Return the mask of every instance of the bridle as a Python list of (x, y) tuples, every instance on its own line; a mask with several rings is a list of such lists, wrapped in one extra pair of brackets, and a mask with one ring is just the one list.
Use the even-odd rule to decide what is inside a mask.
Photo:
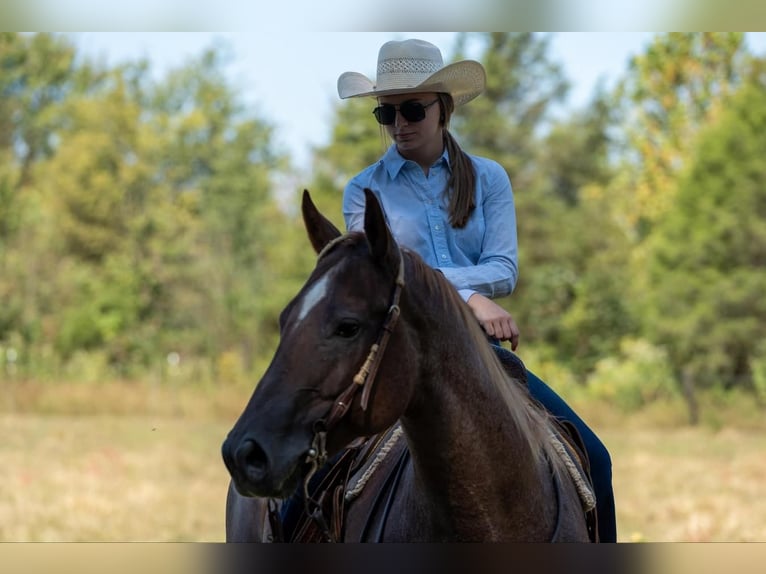
[[(304, 498), (307, 514), (315, 518), (320, 525), (324, 522), (319, 504), (312, 500), (308, 491), (309, 482), (318, 469), (326, 463), (327, 459), (326, 441), (327, 433), (335, 427), (346, 415), (357, 394), (361, 390), (360, 405), (363, 411), (367, 410), (371, 391), (388, 342), (400, 315), (399, 303), (404, 284), (404, 262), (401, 250), (399, 248), (399, 266), (388, 311), (376, 341), (371, 347), (364, 362), (348, 386), (334, 401), (325, 418), (318, 419), (313, 425), (314, 435), (306, 456), (305, 462), (311, 466), (303, 482)], [(331, 249), (349, 236), (343, 235), (329, 242), (319, 253), (318, 260), (322, 259)], [(314, 511), (309, 507), (314, 504)]]

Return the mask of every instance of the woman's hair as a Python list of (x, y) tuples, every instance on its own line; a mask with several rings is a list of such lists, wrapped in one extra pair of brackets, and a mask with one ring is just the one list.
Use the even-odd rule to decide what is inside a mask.
[(455, 228), (463, 228), (466, 224), (475, 207), (475, 187), (476, 173), (470, 157), (464, 152), (448, 129), (449, 121), (454, 110), (454, 102), (450, 94), (440, 92), (438, 95), (441, 112), (440, 122), (443, 127), (443, 134), (445, 146), (447, 150), (451, 169), (451, 174), (445, 192), (449, 200), (449, 210), (450, 224)]

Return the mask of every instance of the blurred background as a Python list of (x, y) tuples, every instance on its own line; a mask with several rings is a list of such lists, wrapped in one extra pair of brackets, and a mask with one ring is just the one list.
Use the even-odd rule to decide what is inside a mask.
[[(379, 34), (362, 44), (359, 35), (328, 34), (322, 37), (346, 52), (361, 52), (364, 65), (338, 55), (328, 76), (317, 80), (313, 67), (279, 63), (280, 46), (266, 46), (273, 63), (301, 82), (275, 86), (264, 63), (243, 83), (242, 48), (237, 38), (160, 34), (153, 39), (130, 34), (1, 33), (0, 38), (0, 429), (0, 541), (222, 541), (227, 475), (218, 450), (265, 368), (278, 342), (278, 314), (307, 278), (315, 260), (298, 215), (299, 195), (307, 187), (319, 206), (342, 229), (341, 196), (346, 180), (379, 157), (385, 146), (367, 100), (338, 101), (333, 90), (337, 74), (350, 69), (373, 75), (378, 45), (401, 34)], [(566, 398), (600, 434), (613, 456), (619, 535), (622, 541), (766, 541), (766, 296), (766, 41), (764, 33), (645, 33), (618, 44), (597, 33), (437, 33), (446, 60), (477, 58), (488, 70), (488, 90), (454, 116), (452, 129), (468, 151), (495, 159), (505, 167), (514, 186), (520, 245), (520, 278), (516, 293), (500, 302), (513, 314), (522, 332), (521, 359)], [(287, 127), (280, 117), (272, 92), (289, 100), (296, 124)], [(569, 52), (587, 44), (592, 49), (574, 60)], [(312, 43), (304, 40), (298, 52), (308, 59)], [(184, 45), (183, 57), (160, 46)], [(612, 61), (594, 77), (592, 63)]]

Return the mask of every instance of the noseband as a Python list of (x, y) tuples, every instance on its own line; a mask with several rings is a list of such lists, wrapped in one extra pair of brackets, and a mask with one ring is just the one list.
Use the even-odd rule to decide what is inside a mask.
[[(326, 417), (315, 422), (313, 426), (314, 435), (305, 460), (311, 467), (304, 480), (304, 498), (307, 513), (318, 518), (322, 510), (311, 499), (308, 492), (308, 485), (315, 472), (327, 462), (326, 434), (339, 423), (347, 413), (361, 388), (362, 393), (360, 404), (363, 411), (367, 410), (372, 387), (388, 342), (400, 315), (399, 301), (404, 284), (404, 264), (401, 248), (399, 254), (399, 266), (387, 315), (381, 327), (377, 340), (372, 346), (364, 362), (350, 384), (335, 400)], [(348, 237), (340, 236), (326, 245), (318, 255), (318, 261), (336, 245)], [(314, 503), (316, 508), (312, 513), (309, 503)]]

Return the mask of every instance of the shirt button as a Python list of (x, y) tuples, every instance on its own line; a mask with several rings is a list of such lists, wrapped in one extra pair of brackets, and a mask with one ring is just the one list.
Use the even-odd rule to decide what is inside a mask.
[(435, 225), (434, 229), (438, 231), (439, 229), (440, 231), (440, 227), (437, 223), (437, 225)]
[(442, 254), (441, 257), (442, 260), (446, 260), (447, 259), (447, 255), (446, 254)]

